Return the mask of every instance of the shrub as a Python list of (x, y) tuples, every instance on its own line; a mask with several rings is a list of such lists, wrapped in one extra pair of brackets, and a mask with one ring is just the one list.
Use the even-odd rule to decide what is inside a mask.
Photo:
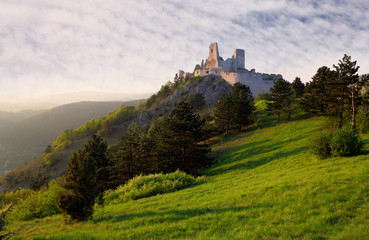
[(255, 98), (255, 100), (270, 100), (271, 98), (271, 94), (266, 92), (261, 92), (257, 94)]
[(23, 189), (21, 188), (13, 191), (7, 192), (4, 191), (0, 193), (0, 207), (2, 208), (10, 203), (15, 204), (30, 196), (32, 193), (32, 191), (27, 189)]
[(331, 156), (341, 157), (344, 156), (352, 156), (360, 154), (362, 152), (364, 145), (363, 141), (360, 138), (358, 132), (347, 129), (339, 129), (332, 133), (331, 132), (323, 134), (316, 136), (311, 145), (311, 150), (314, 155), (321, 159), (327, 158)]
[(331, 153), (330, 142), (331, 137), (331, 133), (322, 133), (318, 135), (312, 140), (312, 142), (310, 148), (312, 153), (318, 157), (320, 159), (324, 159), (330, 157)]
[(51, 152), (44, 155), (44, 161), (46, 166), (53, 166), (62, 160), (63, 160), (64, 156), (64, 154), (63, 153), (54, 151), (55, 152)]
[(49, 183), (49, 187), (39, 191), (34, 191), (27, 197), (21, 200), (16, 204), (11, 212), (6, 216), (7, 220), (12, 221), (25, 220), (29, 220), (37, 218), (42, 218), (56, 214), (61, 212), (56, 205), (55, 199), (58, 193), (62, 191), (60, 184), (60, 179), (55, 179), (57, 180), (53, 180)]
[(132, 200), (153, 196), (160, 194), (171, 192), (184, 188), (193, 184), (202, 178), (196, 178), (178, 170), (174, 172), (166, 174), (153, 174), (145, 176), (140, 175), (130, 180), (124, 185), (122, 185), (115, 190), (110, 190), (106, 191), (103, 197), (104, 205), (116, 204)]
[(333, 133), (331, 138), (330, 145), (332, 152), (332, 156), (352, 156), (360, 154), (363, 150), (364, 144), (361, 140), (358, 133), (355, 131), (348, 130), (342, 129), (340, 129)]

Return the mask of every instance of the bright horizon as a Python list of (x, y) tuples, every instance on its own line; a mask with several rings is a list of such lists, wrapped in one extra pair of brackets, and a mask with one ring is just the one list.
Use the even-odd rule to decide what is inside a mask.
[(304, 83), (310, 80), (320, 66), (332, 67), (347, 53), (360, 66), (359, 74), (369, 73), (369, 18), (368, 14), (369, 4), (366, 0), (346, 1), (255, 1), (220, 1), (216, 2), (196, 1), (119, 1), (115, 0), (91, 2), (66, 0), (62, 2), (48, 1), (0, 0), (0, 11), (2, 18), (0, 22), (0, 104), (0, 110), (23, 99), (38, 99), (43, 97), (68, 93), (95, 92), (134, 94), (152, 93), (159, 90), (160, 86), (172, 80), (179, 69), (192, 73), (195, 65), (208, 56), (208, 48), (211, 42), (217, 42), (220, 54), (224, 59), (231, 57), (235, 48), (245, 49), (246, 69), (254, 69), (258, 72), (282, 74), (285, 79), (291, 82), (298, 75)]

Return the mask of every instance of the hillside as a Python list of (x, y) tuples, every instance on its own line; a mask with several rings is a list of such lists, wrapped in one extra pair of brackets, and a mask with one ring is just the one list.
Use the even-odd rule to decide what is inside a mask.
[(97, 118), (104, 115), (113, 110), (123, 105), (135, 105), (140, 102), (138, 100), (125, 102), (81, 102), (63, 105), (56, 107), (24, 120), (2, 128), (0, 128), (0, 172), (13, 169), (19, 167), (25, 163), (42, 154), (47, 145), (51, 145), (55, 138), (61, 134), (66, 129), (76, 128), (92, 118)]
[[(60, 144), (65, 146), (56, 146), (51, 155), (56, 157), (54, 163), (46, 169), (46, 173), (52, 179), (64, 175), (71, 155), (85, 144), (93, 133), (101, 133), (104, 124), (109, 126), (109, 134), (103, 134), (109, 145), (115, 145), (119, 143), (131, 121), (135, 121), (143, 125), (148, 125), (157, 118), (168, 116), (171, 111), (180, 100), (190, 100), (191, 97), (199, 93), (203, 96), (205, 104), (203, 112), (213, 107), (219, 97), (223, 94), (231, 90), (231, 85), (219, 77), (210, 75), (202, 78), (196, 77), (184, 80), (177, 86), (171, 90), (165, 84), (160, 91), (151, 97), (144, 103), (137, 105), (135, 109), (119, 108), (96, 121), (88, 121), (83, 125), (73, 131), (78, 133), (69, 137), (68, 141)], [(29, 177), (36, 174), (39, 168), (45, 161), (42, 151), (44, 150), (46, 145), (51, 143), (56, 138), (57, 134), (49, 143), (42, 145), (39, 151), (38, 157), (14, 170), (9, 177), (10, 183), (5, 181), (6, 175), (0, 178), (0, 182), (6, 185), (11, 189), (19, 187), (28, 188)], [(155, 96), (154, 104), (148, 106), (147, 102), (154, 97)], [(59, 138), (68, 138), (67, 136), (63, 135)], [(33, 135), (27, 135), (31, 140)], [(29, 156), (28, 160), (32, 160), (32, 156)], [(81, 111), (86, 111), (86, 109), (81, 108)], [(60, 130), (59, 134), (64, 131)]]
[[(7, 227), (16, 239), (161, 239), (330, 239), (365, 239), (369, 233), (368, 227), (369, 221), (369, 162), (368, 155), (322, 160), (318, 160), (308, 152), (308, 145), (311, 138), (320, 128), (323, 121), (318, 119), (298, 120), (219, 139), (212, 145), (213, 153), (217, 164), (203, 172), (207, 177), (204, 183), (179, 191), (106, 207), (95, 213), (92, 220), (76, 224), (65, 224), (62, 216), (58, 215), (35, 221), (17, 223)], [(367, 145), (369, 142), (369, 134), (363, 136)]]

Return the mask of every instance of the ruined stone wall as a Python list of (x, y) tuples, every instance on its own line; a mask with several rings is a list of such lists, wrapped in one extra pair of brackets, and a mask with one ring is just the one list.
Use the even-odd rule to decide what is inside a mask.
[(220, 73), (221, 77), (231, 84), (233, 85), (237, 82), (239, 82), (249, 86), (253, 96), (261, 92), (269, 92), (271, 87), (273, 87), (274, 83), (274, 81), (278, 79), (282, 75), (268, 74), (260, 73), (256, 73), (254, 69), (250, 71), (249, 71), (245, 69), (244, 70), (237, 72), (222, 72)]
[(197, 76), (205, 76), (211, 74), (219, 75), (223, 70), (222, 67), (219, 67), (215, 68), (208, 68), (210, 69), (204, 68), (195, 70), (194, 75)]
[(225, 59), (227, 60), (225, 61), (220, 62), (220, 66), (221, 65), (223, 70), (225, 71), (223, 72), (237, 72), (237, 63), (235, 58), (227, 58), (229, 59)]

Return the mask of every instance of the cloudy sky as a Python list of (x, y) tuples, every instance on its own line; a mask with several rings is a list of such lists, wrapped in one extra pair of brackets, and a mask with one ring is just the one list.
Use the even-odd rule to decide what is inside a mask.
[(172, 79), (178, 69), (192, 72), (195, 65), (208, 56), (208, 48), (211, 42), (218, 42), (220, 54), (225, 59), (232, 55), (235, 48), (245, 49), (246, 55), (246, 68), (267, 73), (281, 73), (286, 80), (292, 81), (295, 76), (300, 76), (304, 82), (309, 81), (319, 67), (324, 65), (331, 67), (346, 53), (359, 63), (361, 74), (369, 72), (369, 0), (327, 0), (321, 1), (295, 0), (244, 0), (211, 1), (189, 0), (184, 1), (156, 0), (145, 1), (137, 0), (65, 0), (61, 1), (47, 0), (0, 0), (0, 97), (16, 98), (17, 97), (28, 98), (68, 92), (95, 91), (131, 93), (144, 93), (157, 91), (161, 85)]

